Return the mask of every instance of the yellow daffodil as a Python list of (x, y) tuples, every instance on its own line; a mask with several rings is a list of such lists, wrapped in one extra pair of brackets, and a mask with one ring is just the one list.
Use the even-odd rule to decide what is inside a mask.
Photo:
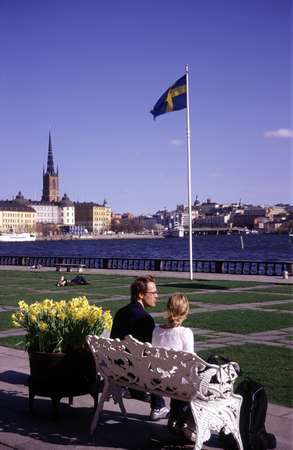
[(85, 296), (73, 298), (69, 301), (62, 300), (56, 301), (49, 299), (45, 299), (39, 302), (35, 302), (29, 305), (22, 300), (18, 302), (19, 310), (11, 315), (13, 326), (26, 328), (27, 333), (26, 338), (26, 347), (28, 350), (53, 352), (67, 351), (80, 348), (84, 345), (86, 336), (90, 334), (100, 335), (104, 329), (111, 329), (112, 323), (112, 317), (109, 310), (103, 312), (102, 307), (90, 304)]

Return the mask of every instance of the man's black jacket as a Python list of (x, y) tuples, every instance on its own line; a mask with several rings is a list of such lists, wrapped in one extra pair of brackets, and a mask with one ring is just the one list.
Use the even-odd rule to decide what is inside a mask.
[(145, 311), (145, 310), (141, 304), (137, 302), (133, 303), (130, 303), (118, 310), (114, 318), (111, 332), (110, 337), (124, 339), (126, 335), (131, 335), (142, 342), (152, 342), (152, 333), (155, 326), (154, 320), (149, 313)]

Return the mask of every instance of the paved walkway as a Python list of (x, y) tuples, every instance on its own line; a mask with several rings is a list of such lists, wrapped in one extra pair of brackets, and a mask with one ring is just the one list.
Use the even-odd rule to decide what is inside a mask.
[[(289, 276), (288, 280), (280, 276), (247, 275), (235, 274), (226, 274), (210, 273), (194, 272), (193, 277), (195, 279), (209, 280), (252, 281), (283, 284), (293, 284), (293, 276)], [(135, 276), (134, 277), (150, 274), (156, 277), (165, 277), (189, 279), (191, 278), (189, 272), (156, 271), (131, 270), (113, 269), (89, 269), (87, 268), (83, 270), (83, 274), (119, 275)], [(8, 270), (31, 271), (37, 272), (40, 271), (56, 271), (55, 267), (42, 267), (36, 270), (26, 266), (22, 266), (0, 265), (0, 270)]]
[[(59, 421), (51, 420), (51, 403), (49, 399), (37, 397), (35, 401), (35, 415), (31, 416), (28, 412), (28, 390), (26, 385), (29, 372), (28, 356), (24, 351), (0, 347), (0, 450), (16, 449), (21, 450), (41, 450), (45, 449), (56, 450), (62, 449), (75, 450), (127, 450), (171, 450), (192, 449), (192, 445), (183, 444), (170, 434), (166, 427), (166, 419), (153, 423), (148, 421), (149, 404), (133, 400), (126, 400), (126, 406), (129, 416), (127, 423), (123, 422), (117, 406), (110, 402), (106, 402), (106, 410), (104, 414), (104, 422), (97, 430), (93, 439), (89, 433), (89, 425), (91, 420), (93, 408), (93, 399), (87, 395), (74, 398), (74, 406), (69, 406), (64, 398), (61, 404)], [(278, 443), (277, 450), (293, 450), (293, 413), (292, 409), (269, 404), (266, 424), (268, 430), (277, 436)]]

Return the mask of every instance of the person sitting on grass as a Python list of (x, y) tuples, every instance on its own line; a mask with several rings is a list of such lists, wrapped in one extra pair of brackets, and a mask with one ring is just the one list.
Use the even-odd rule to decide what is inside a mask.
[(77, 275), (77, 276), (73, 278), (70, 282), (70, 284), (75, 285), (83, 285), (90, 284), (86, 279), (85, 277), (81, 275)]
[(61, 276), (59, 280), (57, 281), (56, 286), (58, 287), (62, 287), (67, 285), (68, 284), (68, 280), (66, 280), (64, 276)]
[(56, 286), (61, 287), (71, 285), (83, 285), (90, 284), (86, 279), (85, 277), (81, 275), (78, 275), (71, 280), (66, 280), (64, 276), (62, 276), (56, 284)]

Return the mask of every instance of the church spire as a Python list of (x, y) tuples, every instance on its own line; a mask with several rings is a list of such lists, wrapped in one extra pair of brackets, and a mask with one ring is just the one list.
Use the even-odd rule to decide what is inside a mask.
[(48, 151), (47, 168), (47, 173), (50, 175), (56, 175), (55, 173), (54, 166), (53, 155), (51, 139), (51, 133), (49, 130), (49, 140)]
[(43, 167), (43, 187), (42, 202), (49, 203), (55, 202), (59, 202), (59, 183), (58, 168), (56, 173), (54, 167), (53, 155), (52, 146), (51, 133), (49, 130), (48, 160), (47, 158), (47, 168), (46, 173)]

